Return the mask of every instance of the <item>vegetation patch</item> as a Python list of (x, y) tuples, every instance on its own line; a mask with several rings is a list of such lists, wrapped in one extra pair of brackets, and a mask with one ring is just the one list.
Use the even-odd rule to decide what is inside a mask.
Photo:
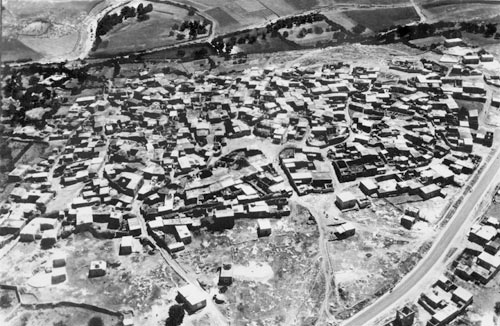
[(137, 8), (130, 6), (125, 6), (114, 12), (109, 13), (99, 23), (94, 51), (91, 55), (95, 57), (115, 55), (124, 53), (147, 50), (176, 44), (208, 35), (211, 28), (211, 23), (203, 17), (190, 10), (169, 4), (157, 2), (141, 2)]

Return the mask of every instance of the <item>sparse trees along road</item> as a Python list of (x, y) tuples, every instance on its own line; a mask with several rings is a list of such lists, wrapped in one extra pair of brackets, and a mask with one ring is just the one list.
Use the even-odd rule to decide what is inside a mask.
[(498, 149), (490, 160), (485, 163), (489, 164), (480, 176), (478, 181), (473, 187), (470, 193), (466, 194), (464, 198), (460, 197), (457, 201), (458, 207), (455, 213), (436, 240), (431, 248), (424, 258), (419, 263), (391, 292), (386, 294), (380, 298), (374, 303), (358, 313), (344, 323), (344, 326), (352, 326), (369, 325), (379, 316), (395, 305), (403, 302), (408, 298), (408, 294), (417, 287), (424, 285), (425, 279), (432, 271), (434, 266), (440, 264), (446, 257), (448, 249), (454, 240), (461, 240), (456, 235), (460, 235), (463, 228), (468, 227), (467, 221), (474, 217), (474, 212), (476, 205), (480, 203), (484, 196), (492, 186), (495, 187), (498, 181), (500, 166), (500, 159)]

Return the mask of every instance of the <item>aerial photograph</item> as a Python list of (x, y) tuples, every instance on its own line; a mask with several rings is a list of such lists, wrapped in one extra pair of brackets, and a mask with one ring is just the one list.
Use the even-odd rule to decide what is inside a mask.
[(1, 0), (0, 32), (0, 326), (500, 326), (500, 195), (500, 0)]

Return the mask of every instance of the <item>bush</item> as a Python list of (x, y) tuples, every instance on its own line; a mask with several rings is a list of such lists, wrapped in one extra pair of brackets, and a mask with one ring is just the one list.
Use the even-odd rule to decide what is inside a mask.
[(495, 313), (496, 315), (500, 315), (500, 302), (496, 302), (494, 308)]
[(184, 309), (182, 305), (174, 305), (169, 308), (169, 313), (168, 311), (169, 316), (165, 322), (165, 326), (178, 326), (182, 324), (185, 313)]
[(104, 326), (104, 323), (101, 317), (95, 316), (91, 318), (88, 323), (88, 326)]
[(314, 29), (314, 33), (317, 34), (322, 34), (324, 32), (322, 27), (318, 26), (315, 26)]
[(1, 296), (0, 297), (0, 307), (4, 308), (8, 308), (8, 307), (12, 306), (12, 298), (8, 295), (10, 294), (6, 293)]
[(359, 24), (355, 26), (354, 26), (352, 30), (352, 32), (359, 35), (359, 34), (363, 33), (366, 29), (366, 27), (360, 24)]

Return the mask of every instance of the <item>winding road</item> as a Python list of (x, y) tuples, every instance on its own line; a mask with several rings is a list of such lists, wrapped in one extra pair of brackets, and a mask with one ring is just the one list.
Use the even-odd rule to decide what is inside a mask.
[(427, 254), (411, 272), (405, 276), (395, 288), (390, 292), (381, 297), (371, 305), (358, 313), (344, 323), (345, 326), (352, 326), (369, 325), (374, 323), (375, 318), (402, 302), (411, 295), (415, 293), (415, 289), (429, 285), (426, 281), (432, 276), (435, 271), (435, 267), (440, 265), (445, 259), (449, 248), (456, 241), (461, 239), (459, 236), (469, 223), (475, 216), (474, 212), (478, 205), (491, 187), (495, 187), (498, 181), (500, 166), (500, 160), (499, 151), (497, 150), (490, 161), (485, 164), (489, 164), (481, 174), (478, 181), (473, 187), (471, 191), (466, 195), (454, 214), (434, 243)]

